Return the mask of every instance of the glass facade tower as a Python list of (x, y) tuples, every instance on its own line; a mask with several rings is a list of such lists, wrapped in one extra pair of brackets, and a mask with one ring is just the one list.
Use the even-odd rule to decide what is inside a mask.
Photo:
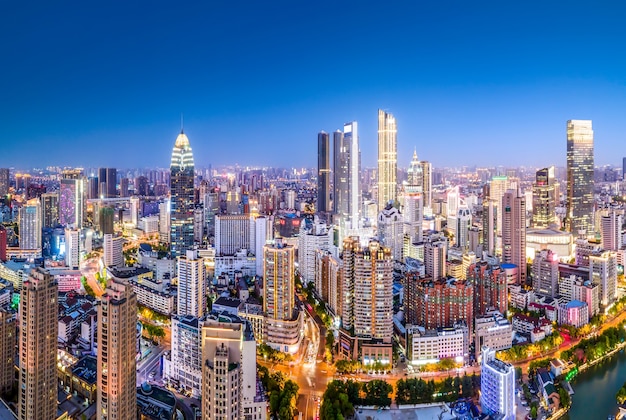
[(173, 149), (171, 161), (170, 196), (171, 203), (170, 222), (170, 248), (172, 257), (177, 257), (185, 254), (187, 250), (192, 248), (194, 241), (194, 163), (192, 151), (187, 137), (182, 130), (177, 138)]
[(594, 199), (593, 195), (594, 183), (594, 140), (591, 120), (568, 120), (567, 125), (567, 180), (566, 227), (575, 237), (580, 234), (587, 235), (593, 232), (593, 217)]

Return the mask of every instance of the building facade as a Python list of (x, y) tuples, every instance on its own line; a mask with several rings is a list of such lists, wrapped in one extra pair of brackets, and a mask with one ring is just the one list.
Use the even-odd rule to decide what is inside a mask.
[(585, 236), (593, 232), (593, 214), (594, 198), (593, 194), (594, 184), (594, 142), (592, 124), (592, 120), (568, 120), (567, 125), (567, 185), (566, 208), (566, 228), (577, 238), (581, 233)]
[(194, 211), (195, 207), (194, 180), (194, 161), (191, 147), (187, 137), (182, 130), (176, 139), (172, 154), (170, 170), (170, 249), (173, 257), (184, 255), (187, 250), (192, 248), (194, 241)]

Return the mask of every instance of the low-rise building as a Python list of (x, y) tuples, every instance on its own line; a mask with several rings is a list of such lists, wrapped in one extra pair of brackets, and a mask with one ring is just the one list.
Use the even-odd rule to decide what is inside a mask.
[(573, 300), (567, 303), (559, 305), (559, 324), (564, 324), (571, 325), (577, 328), (587, 324), (589, 321), (589, 313), (587, 303), (576, 300)]
[(408, 325), (406, 329), (407, 357), (410, 363), (416, 365), (436, 362), (442, 359), (450, 358), (460, 361), (467, 359), (469, 351), (469, 336), (467, 326), (463, 323), (459, 323), (455, 327), (443, 328), (439, 328), (435, 330), (425, 330), (423, 327)]
[(496, 312), (480, 316), (475, 318), (475, 345), (476, 359), (479, 360), (481, 349), (486, 346), (496, 351), (506, 350), (512, 347), (513, 327), (499, 312)]

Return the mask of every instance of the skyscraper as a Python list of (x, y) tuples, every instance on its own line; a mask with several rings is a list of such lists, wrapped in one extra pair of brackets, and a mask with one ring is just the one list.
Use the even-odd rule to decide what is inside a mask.
[(56, 369), (58, 325), (57, 320), (58, 305), (57, 301), (58, 287), (54, 277), (45, 269), (38, 267), (31, 271), (28, 278), (23, 282), (20, 299), (20, 315), (19, 360), (20, 366), (18, 396), (18, 419), (23, 420), (40, 419), (51, 420), (57, 418), (57, 373)]
[(502, 216), (502, 226), (503, 262), (515, 264), (518, 268), (516, 284), (521, 284), (525, 282), (527, 265), (526, 260), (526, 207), (525, 196), (518, 190), (508, 190), (502, 198), (501, 214)]
[(423, 168), (418, 159), (415, 150), (408, 169), (408, 176), (407, 183), (404, 190), (404, 204), (405, 234), (408, 234), (413, 243), (422, 242), (423, 238), (423, 229), (422, 225), (423, 219), (424, 197), (423, 191), (424, 183), (424, 179)]
[(623, 211), (615, 208), (611, 208), (605, 211), (607, 213), (602, 215), (600, 220), (601, 224), (601, 231), (602, 245), (605, 250), (617, 251), (622, 247), (623, 243), (622, 227), (624, 218)]
[(182, 130), (177, 138), (173, 149), (171, 161), (170, 196), (171, 204), (170, 245), (171, 253), (173, 257), (184, 255), (186, 251), (192, 247), (194, 242), (194, 203), (195, 199), (194, 192), (194, 163), (192, 151), (187, 137)]
[(558, 269), (559, 263), (557, 255), (547, 248), (546, 250), (537, 251), (532, 265), (533, 281), (533, 289), (538, 293), (547, 296), (556, 297), (558, 293), (559, 270)]
[(361, 197), (360, 182), (360, 156), (358, 130), (358, 125), (356, 121), (344, 124), (344, 133), (338, 131), (334, 133), (334, 191), (333, 195), (334, 203), (334, 211), (340, 218), (340, 224), (346, 229), (357, 229), (359, 226)]
[(576, 237), (581, 233), (586, 236), (593, 233), (593, 218), (594, 198), (593, 194), (594, 184), (594, 140), (591, 120), (568, 120), (567, 125), (567, 188), (566, 211), (566, 228)]
[(65, 227), (69, 226), (78, 228), (82, 228), (83, 218), (83, 193), (84, 183), (81, 169), (63, 171), (60, 183), (59, 198), (59, 224)]
[(31, 250), (36, 249), (41, 249), (42, 241), (42, 227), (41, 206), (38, 199), (30, 199), (24, 207), (20, 208), (18, 213), (19, 223), (19, 241), (20, 249), (27, 249)]
[(389, 201), (395, 201), (397, 197), (397, 132), (396, 121), (393, 115), (384, 111), (379, 109), (378, 112), (378, 207), (379, 211), (385, 208)]
[(8, 309), (0, 306), (0, 393), (4, 394), (8, 392), (12, 389), (15, 375), (14, 365), (16, 340), (16, 313)]
[(136, 364), (135, 360), (137, 345), (136, 339), (137, 307), (136, 297), (130, 285), (115, 278), (111, 278), (98, 306), (98, 321), (97, 334), (98, 346), (97, 399), (97, 418), (103, 420), (120, 420), (136, 418), (137, 409), (136, 394)]
[(317, 212), (327, 212), (331, 211), (330, 204), (330, 178), (331, 174), (330, 161), (330, 153), (329, 134), (323, 131), (318, 134), (318, 169), (317, 192)]
[(559, 198), (558, 196), (559, 192), (558, 184), (555, 179), (554, 166), (541, 169), (536, 172), (536, 180), (533, 186), (533, 207), (532, 226), (538, 228), (544, 228), (556, 223), (557, 221), (555, 209)]
[(198, 256), (198, 250), (187, 250), (185, 255), (178, 257), (178, 292), (177, 296), (178, 300), (177, 311), (178, 315), (191, 315), (198, 318), (204, 316), (206, 305), (206, 299), (207, 277), (204, 259)]
[(57, 192), (52, 193), (46, 193), (42, 194), (40, 198), (42, 210), (42, 228), (51, 228), (56, 226), (59, 222), (58, 206), (58, 202), (59, 196)]
[(430, 162), (426, 161), (419, 161), (422, 168), (423, 180), (424, 207), (432, 209), (432, 166)]

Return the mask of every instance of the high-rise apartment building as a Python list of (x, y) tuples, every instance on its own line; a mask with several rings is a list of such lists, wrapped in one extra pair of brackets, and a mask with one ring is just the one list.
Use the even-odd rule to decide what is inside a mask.
[(505, 314), (508, 309), (508, 288), (506, 275), (503, 269), (498, 265), (493, 265), (486, 261), (481, 261), (473, 263), (469, 266), (467, 274), (467, 280), (473, 283), (475, 288), (474, 293), (474, 311), (476, 315), (483, 315), (495, 309), (502, 314)]
[(472, 222), (472, 217), (470, 209), (464, 205), (458, 209), (456, 218), (455, 237), (455, 242), (456, 246), (466, 250), (469, 246), (469, 232)]
[(42, 227), (41, 206), (38, 199), (31, 199), (24, 206), (19, 209), (18, 217), (19, 221), (19, 243), (20, 249), (28, 249), (30, 250), (41, 249), (42, 241)]
[(623, 210), (614, 208), (610, 208), (601, 217), (600, 223), (601, 231), (602, 245), (605, 250), (617, 251), (623, 246), (623, 239), (622, 228), (624, 216), (623, 214)]
[(4, 197), (8, 194), (10, 185), (9, 170), (8, 168), (0, 168), (0, 197)]
[(584, 236), (593, 233), (594, 185), (594, 144), (592, 124), (592, 120), (568, 120), (567, 125), (567, 188), (566, 211), (566, 227), (576, 238), (581, 232)]
[(45, 269), (38, 267), (33, 269), (22, 285), (20, 300), (19, 370), (18, 404), (18, 419), (23, 420), (39, 419), (46, 420), (52, 420), (57, 418), (57, 347), (58, 325), (57, 318), (58, 304), (57, 300), (58, 286), (53, 276)]
[(345, 237), (343, 241), (340, 270), (340, 276), (338, 290), (339, 297), (338, 312), (344, 329), (349, 330), (354, 326), (354, 290), (355, 262), (356, 256), (360, 249), (359, 236)]
[(15, 358), (16, 336), (16, 313), (4, 307), (0, 306), (0, 394), (4, 394), (8, 392), (13, 388), (15, 373), (14, 364)]
[(293, 246), (284, 244), (282, 238), (276, 238), (274, 244), (265, 245), (263, 251), (263, 258), (264, 262), (263, 271), (264, 286), (263, 291), (263, 309), (266, 315), (266, 338), (267, 344), (282, 351), (293, 353), (299, 348), (300, 340), (300, 328), (302, 317), (295, 305), (294, 295), (295, 291), (294, 275), (295, 251)]
[(103, 237), (103, 241), (104, 261), (105, 267), (113, 266), (114, 267), (120, 267), (124, 265), (123, 244), (124, 240), (122, 236), (117, 236), (110, 234), (104, 234)]
[(45, 193), (41, 195), (40, 199), (42, 211), (42, 228), (52, 228), (56, 226), (59, 222), (59, 205), (58, 207), (59, 196), (57, 192), (52, 193)]
[(536, 178), (533, 187), (533, 198), (532, 209), (533, 213), (532, 220), (532, 226), (536, 228), (545, 228), (557, 223), (556, 211), (555, 210), (559, 202), (559, 184), (555, 181), (554, 166), (541, 169), (536, 172)]
[(386, 207), (379, 212), (378, 219), (378, 238), (382, 245), (390, 250), (392, 256), (395, 261), (402, 261), (402, 260), (404, 225), (404, 220), (403, 216), (397, 208), (388, 203)]
[(330, 149), (329, 134), (323, 131), (318, 134), (318, 145), (317, 149), (318, 155), (318, 167), (317, 190), (317, 205), (316, 210), (319, 212), (331, 212), (330, 201), (330, 178), (331, 174), (330, 159)]
[(496, 248), (497, 226), (499, 218), (498, 215), (498, 204), (492, 199), (487, 198), (483, 200), (482, 223), (482, 241), (483, 251), (487, 252), (488, 255), (495, 255)]
[(600, 286), (600, 304), (606, 307), (614, 302), (617, 297), (617, 257), (615, 252), (611, 251), (606, 251), (589, 256), (589, 273), (591, 282)]
[(358, 131), (358, 125), (356, 121), (344, 124), (344, 131), (335, 131), (333, 140), (334, 146), (334, 185), (333, 194), (334, 210), (341, 220), (340, 224), (346, 228), (357, 229), (359, 224), (361, 196), (360, 183), (360, 155)]
[(430, 162), (426, 161), (420, 161), (420, 165), (422, 168), (423, 179), (422, 183), (424, 198), (424, 206), (432, 210), (432, 166)]
[(438, 280), (446, 276), (446, 268), (447, 250), (448, 246), (446, 238), (434, 238), (425, 243), (424, 248), (424, 253), (425, 273), (434, 280)]
[(182, 130), (176, 139), (172, 154), (170, 170), (170, 207), (170, 249), (173, 257), (184, 255), (187, 250), (192, 248), (194, 243), (194, 211), (195, 207), (194, 180), (194, 161), (191, 147), (187, 137)]
[(171, 365), (169, 375), (172, 379), (178, 381), (180, 387), (184, 390), (191, 392), (194, 398), (199, 398), (201, 394), (202, 374), (202, 357), (201, 336), (202, 320), (192, 315), (179, 315), (172, 317), (171, 340)]
[(339, 284), (341, 277), (341, 266), (340, 261), (328, 251), (322, 250), (315, 250), (315, 288), (320, 294), (322, 298), (329, 306), (334, 313), (339, 313), (340, 296), (339, 291)]
[(129, 283), (111, 277), (98, 307), (98, 316), (97, 338), (98, 342), (97, 403), (97, 418), (104, 420), (122, 420), (136, 418), (137, 414), (136, 389), (136, 365), (135, 358), (137, 350), (136, 334), (137, 316), (137, 305), (136, 296)]
[(78, 229), (74, 229), (66, 228), (65, 231), (65, 260), (66, 266), (73, 270), (78, 270), (80, 263), (80, 232)]
[(395, 117), (391, 114), (379, 109), (378, 112), (378, 207), (379, 211), (385, 208), (390, 201), (395, 202), (397, 195), (397, 129)]
[(369, 245), (353, 254), (354, 258), (354, 279), (344, 279), (344, 281), (352, 281), (354, 285), (354, 333), (358, 337), (390, 343), (393, 330), (393, 257), (389, 248), (384, 247), (376, 241), (370, 241)]
[(258, 392), (256, 377), (256, 344), (250, 324), (234, 315), (216, 314), (210, 316), (203, 322), (201, 330), (202, 352), (202, 419), (207, 420), (219, 419), (228, 420), (266, 420), (267, 403), (262, 393)]
[(215, 245), (216, 255), (233, 255), (238, 251), (245, 248), (251, 252), (256, 252), (256, 226), (254, 217), (248, 214), (242, 214), (238, 215), (215, 215)]
[(556, 297), (559, 293), (558, 289), (559, 271), (558, 269), (559, 263), (557, 255), (547, 248), (547, 250), (537, 251), (532, 265), (533, 283), (533, 288), (536, 293), (552, 297)]
[(481, 390), (480, 401), (483, 412), (496, 418), (502, 418), (502, 420), (514, 420), (516, 417), (515, 394), (515, 370), (513, 366), (500, 360), (495, 357), (495, 351), (487, 347), (482, 347), (481, 377)]
[(198, 250), (187, 250), (185, 255), (178, 257), (178, 291), (177, 296), (178, 300), (177, 313), (180, 315), (191, 315), (198, 318), (204, 315), (206, 308), (207, 275), (203, 257), (198, 257)]
[(433, 329), (443, 327), (449, 327), (460, 321), (464, 321), (471, 332), (474, 315), (474, 284), (470, 281), (464, 281), (453, 279), (442, 279), (437, 281), (427, 278), (416, 283), (414, 297), (415, 301), (408, 304), (415, 308), (415, 316), (416, 324), (428, 329)]
[(526, 258), (526, 205), (525, 196), (518, 190), (509, 190), (503, 195), (501, 204), (503, 262), (515, 264), (518, 269), (516, 283), (521, 284), (525, 282), (527, 265)]
[(315, 254), (317, 250), (328, 250), (330, 245), (330, 239), (328, 229), (325, 223), (320, 222), (316, 215), (313, 223), (311, 224), (306, 220), (302, 222), (299, 236), (298, 251), (298, 262), (299, 270), (303, 283), (306, 284), (315, 280)]

